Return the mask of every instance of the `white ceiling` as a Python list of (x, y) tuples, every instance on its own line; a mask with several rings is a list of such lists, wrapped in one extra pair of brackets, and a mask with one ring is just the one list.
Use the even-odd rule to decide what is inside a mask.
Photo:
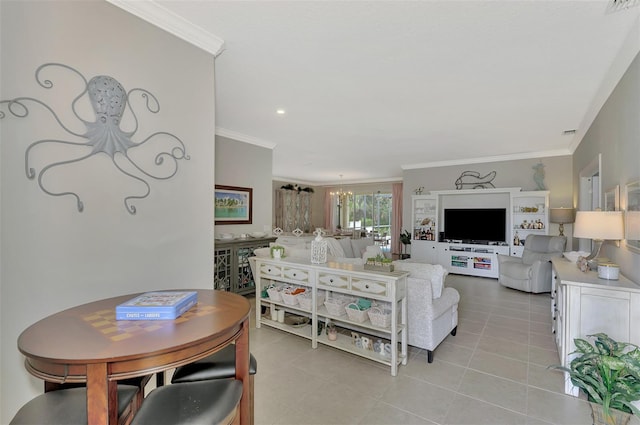
[[(146, 2), (108, 0), (216, 54), (216, 127), (219, 135), (274, 148), (274, 178), (319, 185), (337, 183), (341, 174), (345, 183), (400, 180), (403, 169), (572, 154), (607, 97), (640, 48), (640, 0), (552, 1), (225, 1), (158, 0)], [(576, 129), (576, 135), (563, 135), (563, 131)], [(276, 115), (278, 107), (286, 110), (286, 115)]]

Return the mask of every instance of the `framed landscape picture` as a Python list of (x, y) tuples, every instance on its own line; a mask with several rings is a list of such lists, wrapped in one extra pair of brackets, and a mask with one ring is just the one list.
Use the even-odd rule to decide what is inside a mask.
[(214, 200), (214, 214), (215, 224), (252, 224), (252, 188), (237, 187), (231, 186), (215, 185)]

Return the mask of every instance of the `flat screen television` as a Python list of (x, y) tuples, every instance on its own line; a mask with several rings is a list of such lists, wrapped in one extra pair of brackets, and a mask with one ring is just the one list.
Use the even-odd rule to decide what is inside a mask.
[(485, 244), (506, 242), (506, 208), (471, 208), (467, 209), (444, 209), (444, 237), (445, 241), (461, 241), (464, 243), (472, 243)]

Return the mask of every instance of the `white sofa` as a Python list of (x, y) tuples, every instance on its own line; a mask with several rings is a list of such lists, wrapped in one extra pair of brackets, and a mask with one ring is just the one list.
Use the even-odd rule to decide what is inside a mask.
[[(375, 245), (373, 238), (368, 238), (352, 239), (348, 237), (337, 239), (330, 237), (325, 238), (328, 244), (328, 260), (346, 263), (364, 264), (363, 258), (373, 257), (382, 252), (379, 246)], [(285, 248), (285, 257), (306, 259), (310, 260), (311, 256), (311, 242), (315, 236), (302, 236), (298, 237), (288, 236), (280, 236), (277, 240), (269, 245), (277, 245)], [(271, 256), (270, 248), (260, 248), (254, 251), (255, 256), (266, 258)]]
[(444, 281), (448, 273), (442, 266), (416, 262), (410, 260), (398, 260), (393, 262), (395, 270), (406, 271), (410, 272), (408, 279), (407, 301), (408, 307), (408, 344), (412, 346), (427, 350), (427, 357), (428, 363), (433, 363), (434, 349), (445, 339), (448, 334), (455, 335), (457, 330), (458, 318), (458, 304), (461, 297), (455, 288), (444, 287)]

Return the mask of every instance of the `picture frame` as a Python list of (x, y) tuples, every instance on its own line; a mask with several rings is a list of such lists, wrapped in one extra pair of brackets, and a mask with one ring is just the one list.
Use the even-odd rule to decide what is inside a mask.
[(640, 252), (640, 179), (626, 184), (625, 189), (625, 204), (626, 208), (625, 217), (625, 238), (627, 247), (634, 252)]
[(620, 211), (620, 187), (621, 186), (617, 185), (604, 192), (604, 211)]
[(214, 219), (216, 225), (231, 224), (252, 224), (252, 207), (253, 189), (251, 188), (221, 185), (215, 185), (214, 198)]

